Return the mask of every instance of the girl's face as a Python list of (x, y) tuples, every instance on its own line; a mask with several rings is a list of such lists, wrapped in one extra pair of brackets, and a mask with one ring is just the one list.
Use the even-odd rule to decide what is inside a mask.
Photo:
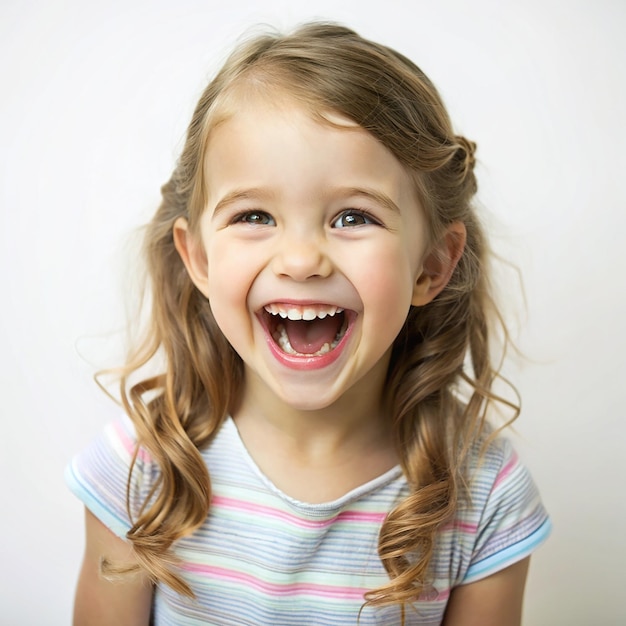
[(254, 96), (240, 103), (235, 113), (212, 130), (205, 165), (208, 201), (200, 223), (200, 241), (186, 233), (191, 277), (208, 298), (218, 325), (244, 362), (247, 393), (276, 400), (299, 410), (328, 408), (349, 390), (380, 397), (392, 344), (401, 329), (411, 304), (421, 305), (435, 297), (422, 264), (427, 250), (426, 224), (411, 179), (397, 159), (371, 135), (347, 119), (333, 115), (326, 116), (339, 127), (317, 122), (299, 105), (284, 97), (278, 103)]

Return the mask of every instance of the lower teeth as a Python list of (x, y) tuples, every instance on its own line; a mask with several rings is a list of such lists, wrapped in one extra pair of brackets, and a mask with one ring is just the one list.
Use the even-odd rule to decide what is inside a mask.
[(279, 324), (273, 334), (273, 338), (285, 353), (292, 355), (306, 357), (317, 356), (321, 356), (329, 352), (337, 346), (345, 333), (347, 326), (345, 321), (332, 343), (325, 342), (317, 352), (306, 354), (308, 353), (298, 353), (291, 345), (284, 324)]

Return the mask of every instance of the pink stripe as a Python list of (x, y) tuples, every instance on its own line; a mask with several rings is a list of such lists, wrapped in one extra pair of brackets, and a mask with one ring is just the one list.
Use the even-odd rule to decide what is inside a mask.
[(440, 592), (437, 592), (436, 597), (435, 597), (431, 600), (428, 598), (429, 601), (436, 601), (438, 602), (443, 601), (447, 601), (450, 595), (450, 589), (446, 589)]
[(317, 521), (304, 519), (295, 515), (289, 513), (266, 505), (256, 504), (236, 499), (223, 496), (213, 496), (211, 505), (243, 512), (255, 514), (282, 520), (299, 527), (306, 528), (323, 528), (332, 525), (338, 521), (342, 521), (354, 523), (372, 523), (381, 524), (386, 517), (386, 513), (372, 513), (356, 511), (345, 511), (329, 519)]
[(477, 532), (478, 528), (477, 524), (466, 523), (459, 520), (454, 520), (447, 523), (442, 527), (442, 531), (460, 530), (467, 533), (474, 534)]
[[(122, 422), (118, 421), (113, 423), (113, 427), (119, 439), (130, 456), (134, 454), (136, 442), (133, 438), (129, 436), (127, 432), (124, 428)], [(150, 463), (152, 460), (148, 452), (144, 448), (139, 448), (138, 457), (141, 461)]]
[(313, 583), (299, 583), (281, 584), (260, 580), (252, 575), (223, 568), (186, 563), (182, 567), (189, 572), (206, 576), (215, 579), (244, 585), (269, 595), (282, 596), (305, 595), (338, 599), (354, 599), (363, 600), (365, 589), (349, 587), (338, 587)]
[(353, 522), (372, 523), (382, 524), (387, 516), (387, 513), (364, 512), (358, 511), (345, 511), (340, 513), (337, 517), (338, 520)]
[(514, 466), (516, 466), (518, 462), (518, 456), (514, 452), (509, 462), (502, 468), (494, 482), (493, 489), (495, 489), (511, 472)]
[(438, 591), (434, 588), (430, 588), (425, 591), (420, 597), (420, 604), (424, 602), (440, 602), (447, 601), (450, 595), (450, 589), (448, 588)]

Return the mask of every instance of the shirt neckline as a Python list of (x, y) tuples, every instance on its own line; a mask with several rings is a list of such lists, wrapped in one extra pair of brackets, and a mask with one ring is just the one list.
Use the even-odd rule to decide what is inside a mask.
[(264, 474), (250, 454), (241, 437), (238, 429), (232, 417), (228, 416), (223, 426), (234, 441), (244, 459), (252, 471), (273, 494), (293, 508), (310, 515), (325, 515), (342, 509), (346, 506), (374, 492), (399, 479), (405, 482), (402, 470), (399, 464), (393, 467), (382, 474), (351, 490), (342, 496), (334, 500), (320, 503), (311, 503), (294, 498), (285, 493), (280, 489)]

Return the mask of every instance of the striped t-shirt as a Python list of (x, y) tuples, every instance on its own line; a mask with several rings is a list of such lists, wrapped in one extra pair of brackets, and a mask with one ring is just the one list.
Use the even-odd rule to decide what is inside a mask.
[[(174, 550), (181, 560), (181, 573), (196, 595), (195, 599), (182, 597), (163, 584), (156, 587), (153, 611), (154, 626), (214, 625), (279, 626), (312, 625), (327, 626), (356, 625), (366, 592), (389, 581), (377, 553), (378, 533), (385, 517), (410, 491), (399, 466), (330, 503), (307, 504), (286, 496), (264, 476), (246, 450), (233, 421), (228, 419), (203, 455), (211, 476), (213, 496), (207, 520), (195, 533), (178, 541)], [(498, 439), (488, 450), (481, 464), (470, 462), (470, 499), (460, 505), (454, 520), (440, 531), (431, 565), (434, 591), (406, 611), (407, 625), (435, 626), (441, 623), (450, 591), (456, 586), (481, 579), (529, 555), (548, 536), (550, 524), (533, 481), (506, 439)], [(106, 526), (123, 539), (131, 526), (126, 510), (127, 472), (136, 442), (132, 423), (126, 418), (108, 425), (103, 435), (71, 462), (65, 475), (70, 488)], [(131, 481), (131, 508), (137, 511), (158, 474), (158, 466), (141, 450)], [(360, 614), (360, 626), (400, 624), (398, 607), (365, 607)]]

